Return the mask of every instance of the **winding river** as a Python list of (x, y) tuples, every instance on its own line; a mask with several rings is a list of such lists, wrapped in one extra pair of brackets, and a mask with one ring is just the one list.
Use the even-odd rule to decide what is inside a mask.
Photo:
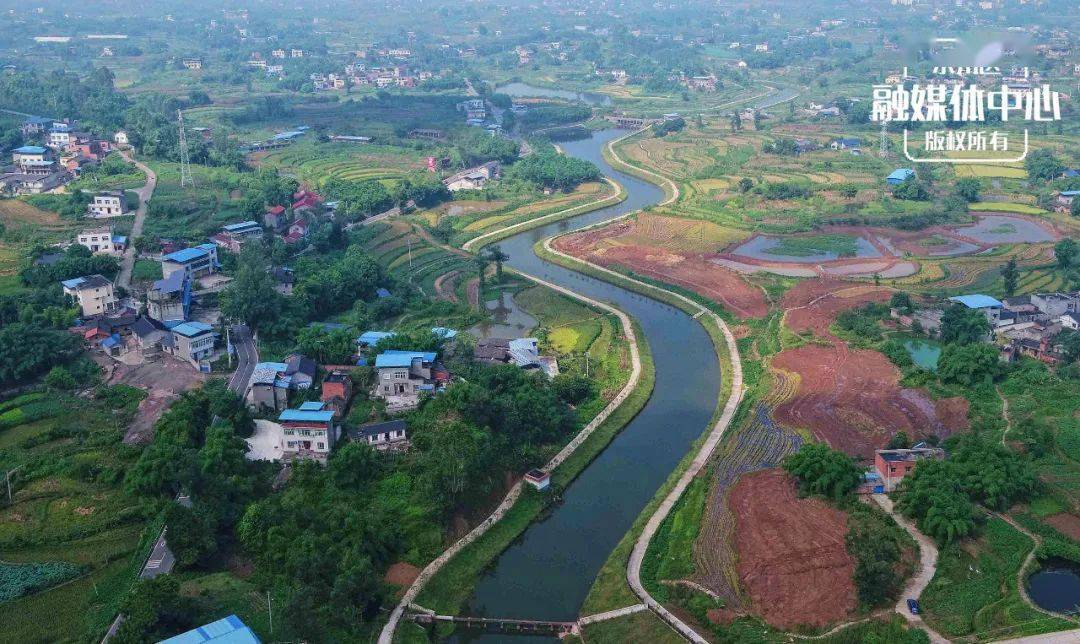
[[(573, 621), (600, 567), (646, 504), (709, 424), (720, 390), (720, 371), (706, 331), (681, 310), (547, 262), (534, 255), (533, 246), (537, 241), (659, 202), (664, 197), (659, 187), (617, 171), (602, 159), (601, 148), (626, 132), (609, 130), (592, 134), (591, 138), (561, 144), (567, 154), (592, 161), (626, 188), (628, 196), (622, 203), (526, 232), (499, 243), (512, 267), (599, 300), (610, 302), (637, 320), (653, 353), (656, 381), (653, 395), (642, 410), (564, 492), (562, 499), (543, 519), (535, 523), (495, 561), (491, 570), (481, 579), (467, 607), (466, 615)], [(507, 637), (461, 632), (457, 641)]]

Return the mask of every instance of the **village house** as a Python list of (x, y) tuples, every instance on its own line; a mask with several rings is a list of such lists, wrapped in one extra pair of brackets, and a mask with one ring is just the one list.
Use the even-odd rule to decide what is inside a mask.
[(28, 174), (46, 174), (55, 170), (55, 162), (52, 158), (52, 152), (46, 147), (34, 145), (26, 145), (12, 150), (12, 162), (20, 172)]
[(256, 412), (265, 410), (280, 411), (286, 409), (289, 386), (289, 381), (285, 378), (286, 364), (282, 362), (261, 362), (256, 364), (249, 379), (245, 395), (246, 403), (251, 410)]
[(856, 150), (861, 148), (861, 141), (857, 138), (840, 138), (833, 141), (829, 146), (834, 150)]
[(1064, 328), (1076, 331), (1080, 331), (1080, 313), (1072, 312), (1059, 316), (1058, 321), (1062, 326)]
[(543, 470), (534, 468), (528, 471), (524, 477), (525, 482), (537, 490), (542, 491), (549, 487), (551, 478), (550, 473)]
[(357, 338), (357, 347), (363, 349), (376, 344), (381, 340), (389, 337), (393, 337), (397, 334), (392, 331), (366, 331)]
[(695, 76), (687, 78), (684, 81), (685, 86), (690, 89), (695, 90), (712, 92), (717, 90), (717, 77), (711, 74), (706, 76)]
[(226, 617), (179, 634), (162, 641), (158, 644), (261, 644), (260, 638), (233, 613)]
[(60, 149), (65, 147), (71, 142), (73, 135), (73, 131), (70, 125), (63, 123), (54, 123), (49, 132), (47, 141), (49, 146), (55, 149)]
[(119, 308), (120, 303), (116, 296), (112, 282), (100, 274), (93, 275), (65, 280), (61, 282), (64, 294), (69, 297), (80, 307), (81, 315), (86, 317), (104, 314)]
[(304, 402), (298, 408), (282, 410), (277, 422), (282, 426), (284, 435), (283, 456), (284, 461), (300, 459), (311, 459), (322, 463), (326, 462), (335, 442), (337, 430), (333, 411), (326, 409), (322, 402)]
[(127, 236), (114, 235), (111, 228), (99, 228), (81, 232), (76, 237), (76, 243), (85, 247), (95, 254), (121, 254), (126, 246)]
[(352, 396), (352, 380), (347, 372), (335, 370), (327, 374), (323, 380), (320, 399), (326, 406), (334, 412), (335, 418), (340, 418), (344, 415)]
[(1059, 192), (1055, 199), (1054, 211), (1067, 214), (1071, 213), (1071, 209), (1074, 199), (1078, 196), (1080, 196), (1080, 190), (1072, 190), (1068, 191), (1063, 191)]
[(166, 254), (161, 257), (162, 275), (169, 275), (178, 270), (183, 271), (191, 279), (204, 275), (213, 274), (219, 266), (217, 255), (217, 246), (212, 243), (206, 243), (195, 247), (191, 247)]
[(897, 488), (904, 477), (914, 469), (918, 461), (926, 459), (933, 459), (942, 460), (945, 456), (944, 451), (938, 448), (917, 446), (910, 449), (894, 449), (876, 450), (875, 455), (875, 470), (883, 481), (885, 492), (892, 492)]
[(98, 218), (124, 215), (127, 211), (126, 195), (121, 191), (107, 191), (94, 196), (92, 201), (88, 206), (89, 217)]
[(417, 407), (422, 392), (434, 393), (437, 385), (449, 381), (449, 374), (436, 361), (437, 354), (433, 352), (423, 352), (392, 350), (376, 355), (375, 366), (378, 376), (372, 395), (387, 401), (387, 411), (401, 411)]
[(970, 309), (982, 312), (990, 323), (991, 327), (998, 326), (1001, 321), (1004, 304), (995, 298), (986, 295), (978, 294), (971, 294), (949, 297), (949, 301), (960, 304)]
[(474, 361), (491, 364), (513, 364), (523, 369), (537, 369), (549, 376), (553, 377), (558, 374), (558, 366), (554, 357), (540, 356), (537, 338), (520, 338), (516, 339), (494, 338), (479, 339), (474, 350)]
[(306, 219), (300, 218), (290, 224), (285, 234), (281, 239), (287, 244), (296, 244), (302, 242), (306, 237), (309, 230), (309, 225)]
[(349, 438), (354, 442), (364, 442), (379, 451), (401, 451), (407, 449), (409, 445), (407, 434), (407, 423), (403, 420), (392, 420), (383, 422), (367, 424), (354, 429), (349, 430)]
[(190, 363), (197, 368), (201, 368), (201, 363), (212, 355), (217, 334), (213, 332), (211, 325), (200, 322), (192, 321), (179, 324), (170, 329), (170, 334), (163, 339), (162, 348), (173, 356)]
[(243, 222), (225, 225), (220, 232), (210, 238), (217, 246), (225, 248), (238, 254), (246, 242), (253, 239), (261, 239), (263, 235), (263, 228), (255, 221), (249, 220)]
[(316, 365), (313, 360), (297, 353), (292, 353), (285, 357), (285, 375), (289, 380), (289, 386), (293, 389), (301, 390), (310, 388), (314, 382), (317, 370)]
[(295, 281), (295, 273), (292, 268), (278, 266), (271, 269), (271, 275), (274, 279), (275, 283), (275, 290), (283, 295), (287, 296), (292, 294)]
[(55, 171), (47, 174), (8, 173), (0, 176), (0, 192), (21, 195), (41, 194), (52, 191), (62, 186), (72, 178), (71, 174), (65, 171)]
[(30, 116), (24, 120), (20, 128), (20, 132), (26, 137), (33, 136), (44, 132), (52, 125), (52, 119), (36, 116)]
[(181, 323), (189, 318), (192, 298), (191, 280), (184, 270), (175, 270), (160, 280), (156, 280), (146, 294), (147, 302), (147, 316), (167, 325)]
[(263, 222), (266, 227), (276, 231), (281, 231), (285, 226), (287, 222), (287, 216), (285, 207), (279, 205), (268, 207), (263, 217)]
[(463, 190), (477, 190), (482, 189), (488, 180), (497, 179), (501, 176), (501, 169), (498, 163), (493, 161), (450, 176), (443, 180), (444, 185), (452, 192)]
[(909, 168), (900, 168), (895, 170), (887, 176), (885, 180), (887, 184), (895, 186), (903, 183), (906, 181), (915, 177), (915, 171)]

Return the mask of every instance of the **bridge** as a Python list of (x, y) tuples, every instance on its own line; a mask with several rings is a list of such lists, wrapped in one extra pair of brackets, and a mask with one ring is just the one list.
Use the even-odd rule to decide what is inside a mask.
[(406, 615), (405, 619), (421, 625), (430, 625), (440, 622), (449, 622), (467, 628), (488, 631), (519, 634), (536, 634), (553, 635), (577, 633), (577, 622), (508, 619), (442, 615), (421, 612)]

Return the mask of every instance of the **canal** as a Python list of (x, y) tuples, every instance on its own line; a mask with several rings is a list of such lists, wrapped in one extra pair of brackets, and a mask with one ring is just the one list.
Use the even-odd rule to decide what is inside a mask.
[[(595, 133), (590, 138), (560, 144), (567, 154), (592, 161), (626, 188), (628, 197), (622, 203), (526, 232), (499, 243), (510, 257), (509, 266), (602, 301), (610, 302), (638, 321), (654, 356), (656, 382), (653, 394), (642, 410), (564, 492), (561, 499), (545, 517), (534, 524), (495, 561), (489, 572), (482, 577), (467, 607), (466, 615), (572, 621), (576, 619), (581, 605), (600, 567), (646, 504), (706, 428), (716, 405), (720, 388), (720, 372), (711, 342), (705, 330), (681, 310), (547, 262), (534, 255), (534, 242), (662, 201), (664, 193), (652, 184), (616, 171), (601, 156), (603, 146), (626, 132), (611, 129)], [(460, 632), (458, 641), (490, 640), (508, 637)]]

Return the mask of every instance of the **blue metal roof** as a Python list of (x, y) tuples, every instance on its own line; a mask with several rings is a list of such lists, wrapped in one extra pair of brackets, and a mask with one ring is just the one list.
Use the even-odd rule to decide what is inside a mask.
[(26, 145), (15, 149), (13, 152), (21, 154), (42, 154), (46, 152), (46, 148), (41, 146), (31, 145)]
[(418, 358), (425, 362), (433, 362), (437, 354), (433, 352), (397, 351), (387, 351), (376, 356), (375, 368), (399, 368), (410, 367), (413, 360)]
[(80, 277), (70, 279), (61, 281), (62, 285), (67, 288), (75, 288), (84, 282), (86, 278)]
[(160, 644), (200, 644), (209, 642), (215, 644), (261, 644), (261, 640), (235, 615), (230, 615), (222, 619), (161, 641)]
[(170, 261), (183, 264), (191, 262), (205, 257), (209, 255), (209, 251), (201, 246), (179, 250), (162, 257), (162, 261)]
[(366, 331), (358, 337), (357, 342), (363, 344), (372, 345), (387, 337), (393, 337), (397, 334), (392, 331)]
[(1080, 190), (1068, 190), (1070, 191), (1064, 191), (1060, 192), (1060, 196), (1073, 197), (1080, 195)]
[(254, 227), (258, 228), (260, 224), (251, 220), (241, 222), (223, 226), (223, 230), (230, 232), (249, 229)]
[(200, 322), (193, 321), (180, 324), (170, 329), (175, 333), (177, 333), (186, 337), (193, 337), (213, 330), (210, 325)]
[(895, 170), (889, 175), (886, 177), (886, 181), (902, 182), (914, 176), (915, 174), (914, 170), (907, 168), (900, 168)]
[(117, 346), (121, 344), (121, 337), (115, 333), (102, 340), (100, 344), (106, 348), (111, 348)]
[(328, 422), (332, 421), (334, 411), (293, 409), (286, 409), (279, 416), (279, 421), (322, 422)]
[(948, 300), (962, 304), (972, 309), (993, 308), (1003, 308), (1003, 303), (993, 297), (981, 294), (966, 295), (950, 297)]
[(380, 298), (385, 298), (391, 296), (391, 292), (384, 288), (378, 288), (376, 291), (376, 295)]
[(319, 401), (309, 401), (301, 403), (299, 410), (304, 411), (321, 411), (324, 407), (324, 403)]

